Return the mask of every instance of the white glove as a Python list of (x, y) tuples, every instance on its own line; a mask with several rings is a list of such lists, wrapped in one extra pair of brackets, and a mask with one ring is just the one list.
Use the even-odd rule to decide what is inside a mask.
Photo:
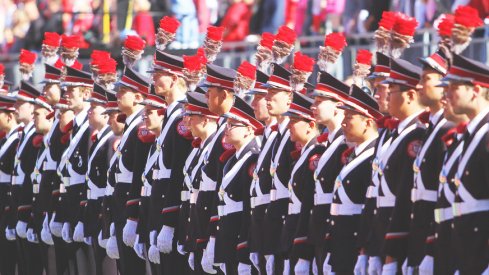
[(387, 264), (384, 264), (382, 270), (382, 275), (396, 275), (397, 271), (398, 264), (395, 261)]
[(214, 260), (214, 259), (215, 238), (212, 236), (209, 240), (205, 249), (203, 252), (203, 256), (201, 261), (202, 269), (207, 273), (211, 274), (215, 274), (218, 272), (213, 268)]
[(368, 264), (368, 274), (371, 275), (381, 275), (382, 273), (382, 263), (381, 258), (376, 256), (377, 257), (369, 257)]
[(274, 255), (267, 255), (265, 256), (266, 262), (266, 271), (267, 275), (273, 275), (274, 273)]
[(426, 255), (419, 266), (419, 274), (424, 275), (429, 275), (433, 274), (434, 262), (434, 260), (432, 256)]
[(323, 274), (331, 274), (332, 272), (332, 267), (329, 263), (329, 260), (331, 255), (332, 254), (328, 253), (323, 264)]
[(7, 227), (5, 230), (6, 238), (8, 241), (12, 241), (16, 240), (16, 233), (15, 229), (12, 229)]
[(295, 266), (294, 269), (295, 274), (300, 275), (308, 275), (310, 272), (310, 261), (303, 259), (299, 258), (298, 261)]
[(312, 271), (313, 275), (318, 275), (319, 273), (316, 260), (316, 257), (314, 257), (312, 265)]
[(190, 252), (189, 254), (188, 261), (189, 266), (193, 272), (194, 270), (195, 272), (194, 259), (195, 261), (194, 256), (194, 252)]
[(24, 238), (24, 240), (27, 236), (27, 223), (26, 223), (22, 221), (18, 221), (16, 225), (16, 230), (17, 234), (20, 238)]
[(148, 253), (148, 257), (149, 261), (155, 264), (160, 264), (160, 250), (157, 248), (156, 243), (156, 233), (158, 233), (154, 230), (155, 231), (151, 231), (149, 235), (149, 239), (150, 247)]
[(59, 222), (56, 222), (55, 219), (56, 214), (54, 212), (51, 219), (51, 220), (49, 224), (50, 230), (53, 235), (59, 238), (63, 237), (62, 236), (62, 230), (63, 224)]
[(354, 269), (354, 274), (357, 275), (367, 275), (367, 267), (368, 257), (365, 255), (359, 255), (356, 262)]
[(184, 255), (187, 253), (184, 248), (184, 245), (182, 245), (178, 243), (177, 244), (177, 250), (179, 254)]
[(253, 265), (257, 270), (261, 270), (259, 268), (259, 254), (255, 252), (249, 254), (251, 255), (249, 256), (250, 260)]
[(29, 228), (27, 231), (26, 236), (28, 241), (32, 243), (37, 243), (35, 244), (39, 243), (39, 240), (37, 235), (32, 228)]
[(92, 237), (90, 236), (88, 237), (84, 237), (84, 240), (83, 241), (86, 245), (91, 246), (92, 244)]
[(106, 248), (107, 256), (111, 258), (112, 259), (119, 259), (119, 252), (117, 244), (116, 236), (114, 235), (112, 235), (108, 240), (106, 246)]
[(145, 248), (144, 243), (140, 243), (139, 240), (139, 234), (138, 234), (135, 241), (134, 246), (133, 248), (138, 257), (139, 257), (144, 260), (146, 259), (144, 253)]
[(251, 265), (250, 265), (243, 263), (240, 262), (238, 265), (238, 274), (243, 275), (251, 275)]
[(157, 240), (157, 246), (160, 250), (161, 252), (165, 254), (169, 254), (172, 250), (172, 246), (174, 234), (174, 230), (176, 230), (172, 227), (166, 226), (164, 225), (158, 235)]
[(73, 235), (73, 240), (76, 242), (83, 242), (84, 240), (84, 225), (80, 220), (75, 227)]
[(414, 268), (412, 267), (408, 267), (407, 262), (407, 258), (406, 258), (401, 268), (402, 272), (402, 274), (407, 275), (412, 275), (414, 271)]
[(137, 222), (132, 220), (128, 219), (123, 229), (123, 240), (124, 244), (130, 247), (133, 247), (134, 244), (136, 239)]
[(283, 274), (290, 274), (290, 260), (286, 259), (288, 260), (284, 260), (284, 263)]
[(70, 223), (65, 222), (63, 225), (62, 230), (62, 239), (67, 243), (71, 243), (73, 241), (71, 236), (72, 232), (71, 233)]
[(108, 239), (103, 239), (102, 234), (103, 236), (102, 231), (101, 229), (98, 235), (98, 242), (99, 246), (105, 249), (106, 247), (106, 246)]
[(157, 247), (156, 245), (151, 245), (148, 252), (148, 257), (149, 261), (155, 264), (160, 264), (160, 251)]
[(43, 222), (43, 223), (41, 231), (41, 239), (45, 244), (50, 245), (54, 245), (54, 243), (49, 227), (49, 218), (47, 213)]

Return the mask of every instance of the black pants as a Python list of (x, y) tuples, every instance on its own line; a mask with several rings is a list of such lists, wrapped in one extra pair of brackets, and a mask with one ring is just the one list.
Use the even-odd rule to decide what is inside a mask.
[(17, 261), (17, 256), (16, 251), (17, 245), (16, 241), (10, 241), (6, 239), (5, 234), (5, 229), (3, 228), (0, 235), (0, 275), (14, 275)]
[(42, 262), (40, 244), (35, 244), (30, 242), (26, 239), (23, 239), (17, 236), (17, 255), (19, 262), (18, 266), (19, 274), (34, 275), (42, 275)]
[(133, 248), (125, 245), (122, 239), (122, 234), (123, 228), (125, 224), (123, 223), (115, 223), (115, 228), (118, 247), (120, 257), (118, 262), (119, 270), (120, 274), (122, 275), (145, 274), (145, 261), (138, 257)]

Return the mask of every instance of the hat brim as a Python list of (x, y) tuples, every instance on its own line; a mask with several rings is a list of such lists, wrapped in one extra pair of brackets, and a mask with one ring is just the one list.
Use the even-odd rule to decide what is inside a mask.
[(267, 92), (255, 90), (251, 90), (249, 91), (244, 94), (249, 95), (250, 95), (250, 96), (259, 94), (260, 95), (266, 95), (267, 93)]
[(105, 101), (91, 97), (92, 98), (85, 99), (84, 102), (95, 103), (101, 104), (105, 104), (108, 102), (106, 101)]
[(315, 119), (311, 117), (306, 117), (294, 112), (288, 111), (284, 113), (283, 112), (282, 116), (286, 116), (288, 117), (295, 118), (306, 121), (315, 121)]
[(441, 69), (434, 66), (431, 63), (428, 59), (428, 57), (422, 57), (418, 58), (418, 60), (421, 64), (445, 76), (446, 72), (441, 71)]
[(41, 81), (38, 83), (43, 84), (59, 84), (62, 82), (58, 80), (46, 80), (46, 79)]
[(104, 114), (109, 114), (115, 112), (119, 112), (119, 109), (117, 108), (106, 108), (104, 112), (101, 113)]

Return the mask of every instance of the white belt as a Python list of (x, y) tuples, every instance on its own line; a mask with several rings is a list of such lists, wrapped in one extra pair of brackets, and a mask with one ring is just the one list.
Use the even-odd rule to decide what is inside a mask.
[(251, 204), (251, 208), (256, 208), (254, 207), (270, 203), (270, 194), (265, 194), (255, 197), (251, 197), (251, 201), (250, 199)]
[(301, 203), (293, 204), (295, 203), (289, 203), (288, 208), (288, 213), (289, 215), (294, 214), (299, 214), (301, 210)]
[(314, 194), (314, 205), (320, 205), (331, 204), (333, 199), (333, 194), (329, 193), (318, 193)]
[(367, 190), (366, 194), (366, 198), (376, 198), (378, 195), (378, 187), (376, 186), (370, 185)]
[(181, 201), (184, 202), (189, 201), (190, 197), (190, 192), (188, 191), (181, 191)]
[(155, 169), (152, 173), (158, 176), (154, 179), (167, 179), (171, 177), (171, 169)]
[(117, 173), (115, 174), (115, 178), (117, 183), (132, 183), (133, 177), (133, 172), (128, 172), (124, 173)]
[(44, 171), (56, 171), (57, 169), (57, 162), (55, 161), (45, 161), (43, 165), (44, 167), (43, 166)]
[(39, 184), (32, 184), (33, 190), (33, 194), (39, 194)]
[(12, 179), (12, 176), (1, 171), (0, 172), (0, 182), (3, 183), (10, 183)]
[(146, 183), (143, 187), (142, 185), (141, 192), (141, 196), (144, 197), (149, 197), (151, 195), (152, 187), (151, 185), (146, 185)]
[(12, 176), (12, 184), (15, 185), (22, 185), (24, 181), (25, 175), (20, 175), (18, 176)]
[(453, 212), (454, 216), (460, 216), (464, 215), (478, 212), (489, 211), (489, 199), (485, 199), (481, 200), (476, 200), (468, 202), (454, 203), (453, 206)]
[(203, 172), (202, 175), (202, 181), (201, 181), (199, 190), (202, 191), (215, 191), (217, 186), (216, 182), (211, 179), (207, 176), (205, 172)]
[(221, 217), (225, 216), (229, 214), (235, 213), (243, 211), (243, 202), (239, 201), (241, 202), (234, 202), (229, 204), (223, 205), (218, 205), (218, 215)]
[(105, 192), (106, 192), (105, 188), (101, 188), (91, 189), (91, 188), (87, 190), (87, 199), (92, 200), (96, 200), (101, 197), (105, 196)]
[(446, 207), (448, 208), (443, 208), (435, 209), (434, 212), (435, 223), (440, 223), (445, 221), (453, 219), (453, 211), (452, 207)]
[(105, 194), (106, 196), (110, 196), (112, 195), (114, 191), (114, 187), (113, 187), (109, 184), (108, 183), (105, 189)]
[(437, 200), (437, 191), (431, 190), (413, 188), (411, 191), (411, 201), (414, 202), (421, 200), (426, 201), (432, 202), (436, 202)]
[(379, 196), (377, 198), (377, 207), (394, 207), (395, 205), (396, 198), (395, 197), (391, 197)]
[(192, 191), (190, 195), (190, 204), (196, 204), (197, 199), (198, 197), (199, 189), (192, 189)]
[(280, 199), (288, 198), (289, 196), (289, 192), (287, 188), (280, 188), (278, 189), (271, 189), (270, 194), (270, 200), (272, 201), (276, 201)]
[(68, 177), (63, 177), (62, 180), (65, 187), (81, 184), (85, 183), (86, 178), (85, 177), (84, 175), (79, 175), (79, 174), (74, 176)]
[(334, 216), (345, 215), (356, 215), (361, 214), (363, 208), (363, 204), (353, 204), (349, 205), (333, 203), (332, 202), (331, 207), (330, 214)]

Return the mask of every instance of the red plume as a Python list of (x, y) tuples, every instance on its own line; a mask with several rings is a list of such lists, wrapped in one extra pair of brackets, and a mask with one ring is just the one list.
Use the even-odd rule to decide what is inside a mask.
[(219, 159), (221, 163), (226, 163), (229, 158), (236, 153), (236, 149), (234, 148), (226, 150), (222, 153)]
[(399, 15), (396, 20), (395, 22), (392, 30), (397, 33), (402, 35), (409, 36), (413, 36), (415, 32), (416, 27), (418, 26), (418, 22), (417, 21), (414, 17), (410, 17), (405, 15)]
[(176, 19), (173, 17), (165, 16), (160, 20), (159, 25), (159, 27), (167, 32), (174, 34), (175, 34), (181, 23)]
[(206, 65), (206, 61), (205, 57), (201, 56), (198, 53), (197, 55), (189, 56), (183, 56), (183, 60), (184, 66), (188, 71), (193, 72), (202, 70), (205, 66)]
[(450, 37), (452, 33), (452, 29), (454, 25), (455, 21), (455, 19), (454, 15), (450, 14), (445, 14), (443, 18), (438, 25), (438, 32), (440, 36)]
[(112, 74), (116, 73), (117, 61), (109, 57), (108, 59), (104, 60), (104, 62), (103, 62), (98, 65), (99, 73), (100, 74)]
[(290, 28), (286, 26), (281, 26), (278, 31), (277, 36), (276, 34), (275, 40), (282, 41), (290, 45), (294, 44), (296, 39), (296, 35), (295, 31)]
[(360, 64), (364, 64), (370, 66), (371, 64), (372, 57), (372, 53), (369, 51), (364, 49), (360, 49), (357, 53), (356, 62)]
[(91, 64), (95, 64), (99, 65), (103, 63), (109, 58), (110, 58), (110, 53), (105, 51), (95, 50), (94, 50), (91, 55), (90, 57), (91, 59)]
[(3, 75), (4, 73), (4, 65), (2, 64), (0, 64), (0, 75)]
[(324, 45), (328, 47), (330, 47), (339, 52), (343, 51), (343, 50), (347, 45), (346, 39), (343, 33), (334, 33), (336, 32), (326, 35), (325, 38)]
[(144, 50), (145, 45), (146, 43), (143, 39), (138, 36), (134, 35), (128, 35), (125, 40), (124, 43), (124, 47), (130, 50), (140, 51)]
[(378, 24), (379, 26), (387, 30), (392, 30), (393, 27), (396, 21), (398, 14), (398, 13), (390, 11), (385, 11), (382, 13), (382, 17)]
[(81, 44), (82, 44), (81, 37), (77, 35), (68, 36), (66, 35), (62, 35), (61, 40), (61, 46), (63, 46), (65, 48), (80, 48)]
[(207, 38), (211, 40), (217, 41), (221, 41), (223, 40), (223, 36), (225, 29), (224, 27), (210, 26), (207, 29)]
[(455, 18), (454, 20), (456, 24), (459, 24), (469, 28), (473, 27), (474, 28), (478, 27), (483, 25), (483, 21), (480, 18), (479, 12), (476, 9), (469, 6), (459, 6), (455, 11)]
[(23, 49), (22, 48), (19, 57), (19, 63), (21, 63), (34, 64), (36, 60), (37, 56), (36, 54), (27, 50)]
[(273, 43), (273, 42), (275, 39), (275, 35), (271, 34), (273, 33), (263, 32), (261, 38), (260, 45), (269, 49), (272, 49)]
[(314, 61), (315, 63), (314, 59), (309, 57), (305, 55), (300, 52), (296, 52), (294, 56), (294, 61), (293, 65), (294, 69), (305, 72), (311, 72), (313, 71)]
[(59, 47), (60, 42), (60, 38), (61, 38), (59, 34), (54, 32), (45, 32), (44, 37), (42, 44), (57, 48), (58, 47)]
[(324, 142), (328, 141), (329, 133), (325, 133), (320, 135), (317, 137), (317, 142), (320, 143), (324, 143)]
[(237, 72), (238, 72), (243, 76), (250, 79), (255, 80), (256, 78), (256, 67), (248, 62), (249, 61), (245, 61), (238, 67)]

